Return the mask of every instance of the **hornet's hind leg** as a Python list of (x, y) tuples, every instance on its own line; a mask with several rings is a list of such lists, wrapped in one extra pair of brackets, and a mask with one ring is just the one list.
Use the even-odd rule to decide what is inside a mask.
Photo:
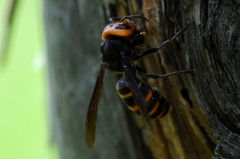
[(186, 70), (173, 72), (161, 75), (160, 74), (150, 73), (138, 72), (140, 76), (144, 77), (157, 79), (161, 78), (165, 78), (173, 75), (183, 74), (188, 73), (195, 73), (196, 71), (196, 69), (192, 69), (194, 70)]

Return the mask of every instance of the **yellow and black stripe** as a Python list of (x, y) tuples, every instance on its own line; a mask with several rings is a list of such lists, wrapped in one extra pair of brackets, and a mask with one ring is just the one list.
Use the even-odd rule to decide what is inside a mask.
[[(157, 119), (164, 116), (169, 112), (172, 110), (172, 106), (168, 103), (168, 101), (163, 98), (163, 97), (159, 95), (158, 91), (157, 91), (151, 87), (146, 83), (143, 82), (139, 80), (137, 81), (138, 85), (138, 86), (145, 100), (145, 104), (149, 115), (152, 119), (153, 118)], [(130, 110), (134, 111), (139, 114), (140, 114), (138, 109), (139, 109), (135, 102), (131, 91), (127, 85), (125, 79), (122, 79), (118, 81), (116, 87), (119, 94), (123, 101), (127, 106)]]

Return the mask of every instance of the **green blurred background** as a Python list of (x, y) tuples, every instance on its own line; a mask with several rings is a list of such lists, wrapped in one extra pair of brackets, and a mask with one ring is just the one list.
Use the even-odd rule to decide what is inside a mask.
[[(5, 58), (1, 58), (0, 65), (0, 159), (53, 159), (57, 158), (56, 152), (51, 145), (49, 141), (48, 128), (47, 98), (46, 91), (46, 79), (45, 74), (46, 70), (44, 46), (42, 11), (41, 0), (24, 0), (18, 1), (14, 11), (14, 17), (10, 29), (9, 40), (6, 38), (8, 26), (7, 27), (8, 15), (12, 0), (0, 0), (0, 44), (1, 56), (4, 53)], [(8, 48), (4, 51), (3, 49), (7, 42)]]

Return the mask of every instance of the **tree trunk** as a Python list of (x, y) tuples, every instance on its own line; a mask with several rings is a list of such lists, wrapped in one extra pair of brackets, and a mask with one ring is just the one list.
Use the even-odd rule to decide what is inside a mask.
[[(174, 158), (187, 159), (227, 158), (235, 159), (240, 158), (240, 126), (239, 121), (240, 97), (239, 93), (240, 87), (240, 51), (239, 29), (240, 15), (239, 2), (234, 0), (210, 1), (205, 0), (199, 1), (173, 1), (148, 0), (136, 1), (116, 1), (72, 0), (44, 0), (44, 12), (48, 66), (48, 75), (49, 83), (51, 131), (53, 142), (58, 145), (61, 159), (98, 158), (108, 158), (115, 159), (119, 158), (142, 159), (170, 159)], [(147, 72), (163, 74), (179, 70), (192, 69), (196, 68), (197, 72), (193, 74), (174, 76), (164, 79), (143, 79), (151, 85), (159, 88), (162, 94), (173, 106), (173, 111), (163, 119), (153, 120), (154, 136), (144, 127), (141, 117), (128, 110), (123, 106), (117, 94), (115, 87), (117, 79), (115, 74), (108, 70), (104, 82), (104, 88), (102, 100), (99, 106), (95, 147), (92, 151), (87, 149), (84, 139), (84, 123), (90, 98), (100, 65), (100, 56), (101, 33), (104, 27), (108, 22), (108, 18), (114, 16), (122, 17), (131, 14), (143, 15), (150, 20), (150, 23), (145, 23), (140, 20), (136, 22), (140, 29), (146, 32), (145, 49), (159, 46), (165, 40), (172, 37), (175, 33), (188, 24), (190, 24), (186, 31), (169, 45), (157, 53), (148, 56), (138, 61), (138, 64), (146, 68)]]

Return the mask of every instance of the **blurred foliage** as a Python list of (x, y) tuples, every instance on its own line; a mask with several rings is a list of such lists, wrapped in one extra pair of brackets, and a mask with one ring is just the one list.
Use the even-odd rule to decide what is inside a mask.
[[(3, 13), (1, 14), (5, 17), (0, 18), (2, 19), (1, 29), (2, 27), (1, 37), (0, 54), (0, 62), (3, 63), (6, 57), (8, 52), (7, 50), (9, 42), (11, 36), (12, 26), (13, 18), (15, 14), (14, 13), (16, 10), (17, 2), (19, 2), (15, 0), (11, 0), (7, 2), (9, 3), (4, 4), (0, 5), (5, 7), (3, 9), (2, 7)], [(3, 1), (1, 2), (5, 2), (7, 1)]]
[(56, 153), (53, 148), (49, 143), (47, 127), (47, 109), (45, 71), (44, 45), (43, 38), (43, 26), (40, 0), (33, 1), (31, 0), (22, 0), (17, 2), (14, 0), (0, 0), (0, 57), (1, 55), (0, 64), (0, 142), (0, 158), (3, 159), (53, 159), (57, 158)]

